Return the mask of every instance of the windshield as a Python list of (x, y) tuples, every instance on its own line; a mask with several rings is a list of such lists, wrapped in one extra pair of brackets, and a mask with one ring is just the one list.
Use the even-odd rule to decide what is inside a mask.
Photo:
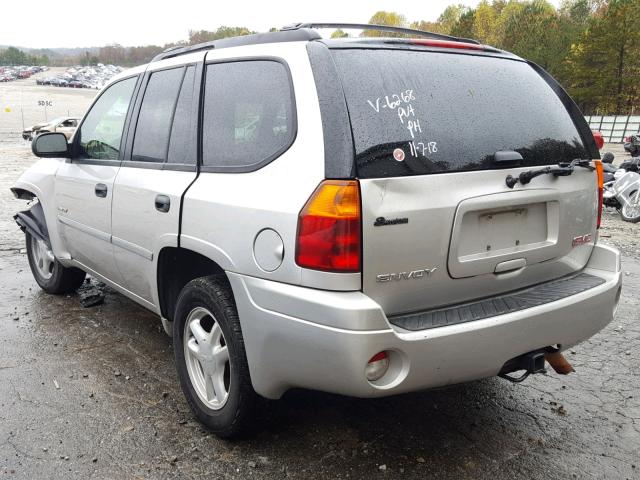
[(346, 97), (354, 141), (358, 176), (362, 178), (386, 177), (503, 168), (504, 164), (494, 163), (494, 154), (499, 151), (516, 151), (522, 155), (525, 166), (547, 165), (584, 157), (588, 155), (573, 121), (558, 97), (543, 79), (526, 62), (495, 57), (420, 51), (372, 49), (336, 49), (332, 51)]

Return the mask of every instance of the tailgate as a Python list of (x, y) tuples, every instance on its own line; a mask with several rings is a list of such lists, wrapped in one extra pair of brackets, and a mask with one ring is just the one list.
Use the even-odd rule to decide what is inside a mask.
[(564, 103), (540, 74), (520, 59), (484, 55), (432, 51), (354, 48), (332, 50), (348, 106), (355, 150), (355, 161), (362, 194), (363, 291), (391, 314), (428, 309), (495, 295), (564, 276), (583, 268), (588, 261), (595, 237), (598, 204), (596, 173), (578, 167), (572, 175), (558, 178), (548, 174), (535, 177), (530, 183), (509, 188), (504, 180), (509, 175), (590, 156), (581, 136)]
[[(505, 171), (478, 171), (471, 175), (460, 173), (401, 178), (361, 180), (363, 212), (363, 291), (377, 301), (389, 315), (448, 305), (494, 295), (558, 278), (584, 268), (590, 256), (593, 242), (582, 243), (585, 234), (594, 238), (597, 207), (594, 173), (584, 170), (575, 172), (571, 177), (556, 179), (546, 176), (526, 190), (510, 190), (504, 185)], [(381, 216), (387, 220), (406, 219), (407, 223), (381, 225)]]

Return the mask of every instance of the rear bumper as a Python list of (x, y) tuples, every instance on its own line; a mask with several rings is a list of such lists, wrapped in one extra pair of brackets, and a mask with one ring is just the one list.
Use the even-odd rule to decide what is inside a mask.
[[(618, 251), (610, 247), (597, 245), (584, 272), (602, 278), (604, 282), (593, 288), (557, 301), (515, 312), (460, 324), (412, 332), (391, 326), (380, 307), (362, 292), (328, 292), (293, 286), (229, 273), (240, 316), (253, 385), (257, 392), (268, 398), (278, 398), (289, 388), (306, 388), (359, 397), (377, 397), (448, 385), (496, 375), (506, 361), (524, 353), (551, 345), (560, 344), (562, 349), (568, 348), (594, 335), (612, 320), (621, 288), (620, 256)], [(364, 371), (367, 360), (382, 349), (392, 352), (389, 372), (374, 385), (366, 380)]]

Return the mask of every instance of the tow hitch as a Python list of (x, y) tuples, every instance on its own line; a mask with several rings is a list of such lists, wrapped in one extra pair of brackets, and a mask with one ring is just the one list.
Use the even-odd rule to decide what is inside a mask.
[[(530, 352), (514, 358), (506, 362), (498, 375), (504, 379), (514, 383), (519, 383), (523, 381), (531, 374), (542, 373), (546, 373), (545, 364), (545, 350), (539, 350)], [(523, 374), (517, 377), (508, 375), (513, 372), (521, 371), (524, 370)]]
[[(526, 379), (530, 374), (546, 373), (545, 362), (549, 363), (556, 373), (565, 375), (574, 371), (573, 367), (560, 352), (558, 348), (552, 347), (533, 351), (514, 358), (506, 362), (497, 376), (514, 383), (519, 383)], [(520, 371), (525, 371), (522, 375), (516, 377), (509, 374)]]

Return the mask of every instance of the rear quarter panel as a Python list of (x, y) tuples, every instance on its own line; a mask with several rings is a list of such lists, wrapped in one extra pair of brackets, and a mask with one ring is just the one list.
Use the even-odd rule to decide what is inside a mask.
[[(306, 48), (306, 42), (222, 49), (208, 52), (207, 60), (236, 59), (246, 57), (278, 57), (287, 62), (291, 72), (297, 110), (297, 135), (291, 147), (279, 157), (257, 171), (245, 173), (201, 173), (185, 196), (183, 207), (181, 245), (211, 258), (227, 271), (283, 282), (337, 290), (360, 290), (360, 274), (336, 274), (302, 269), (295, 264), (295, 241), (298, 214), (313, 191), (324, 178), (324, 150), (322, 125), (316, 88)], [(253, 252), (254, 241), (257, 234), (267, 228), (275, 230), (282, 239), (284, 246), (284, 258), (279, 268), (271, 272), (263, 271), (256, 263)]]

